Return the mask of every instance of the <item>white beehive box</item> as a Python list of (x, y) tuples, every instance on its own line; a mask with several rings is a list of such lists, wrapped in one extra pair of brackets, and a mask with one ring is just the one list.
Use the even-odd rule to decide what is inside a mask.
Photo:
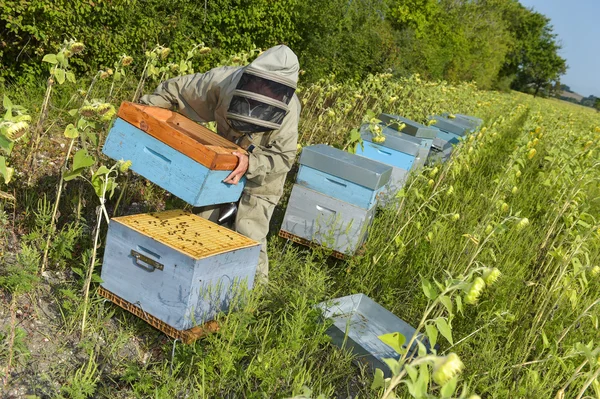
[(260, 243), (255, 241), (200, 217), (180, 210), (169, 211), (112, 218), (109, 227), (101, 275), (103, 288), (132, 304), (177, 330), (186, 330), (213, 319), (217, 313), (228, 310), (231, 301), (241, 289), (252, 288), (258, 261)]

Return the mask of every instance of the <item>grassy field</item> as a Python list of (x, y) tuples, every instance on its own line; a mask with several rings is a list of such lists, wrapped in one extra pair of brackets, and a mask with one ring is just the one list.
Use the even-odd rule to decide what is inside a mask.
[[(345, 149), (353, 145), (351, 132), (367, 114), (388, 111), (423, 123), (428, 115), (444, 112), (471, 114), (483, 118), (485, 126), (458, 145), (450, 161), (429, 166), (412, 175), (393, 206), (378, 212), (364, 254), (343, 262), (329, 257), (326, 251), (285, 244), (277, 235), (295, 172), (290, 172), (285, 196), (273, 216), (269, 245), (271, 270), (269, 286), (259, 287), (236, 311), (220, 316), (221, 331), (191, 345), (178, 344), (96, 294), (106, 228), (103, 216), (190, 207), (99, 153), (114, 114), (112, 107), (133, 98), (141, 78), (129, 74), (116, 80), (114, 72), (127, 73), (121, 58), (112, 74), (99, 72), (95, 77), (66, 76), (70, 70), (59, 61), (50, 67), (65, 70), (64, 83), (55, 71), (53, 86), (43, 81), (34, 87), (2, 86), (0, 93), (11, 99), (3, 103), (1, 175), (13, 175), (7, 184), (0, 179), (0, 285), (0, 375), (4, 397), (132, 398), (309, 397), (394, 397), (438, 398), (445, 397), (520, 398), (600, 398), (600, 147), (600, 114), (581, 106), (519, 94), (482, 91), (470, 84), (457, 85), (381, 75), (342, 85), (333, 78), (300, 88), (302, 111), (299, 142), (304, 146), (323, 142)], [(438, 342), (437, 356), (424, 354), (400, 365), (392, 380), (380, 381), (352, 363), (351, 355), (331, 345), (315, 305), (323, 300), (363, 292)], [(158, 80), (146, 77), (145, 92), (152, 90)], [(89, 303), (85, 291), (90, 282)]]

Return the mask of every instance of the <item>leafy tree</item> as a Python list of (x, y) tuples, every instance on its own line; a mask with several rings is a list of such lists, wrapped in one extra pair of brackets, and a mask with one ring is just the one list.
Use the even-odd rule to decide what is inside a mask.
[(567, 67), (566, 60), (560, 57), (558, 53), (561, 47), (556, 40), (557, 35), (553, 33), (549, 18), (539, 13), (524, 7), (515, 0), (510, 0), (504, 10), (504, 15), (514, 39), (514, 45), (512, 49), (507, 55), (506, 62), (499, 76), (514, 76), (512, 87), (517, 90), (526, 91), (532, 88), (534, 96), (538, 95), (541, 89), (550, 89), (553, 82), (557, 82), (560, 76), (566, 72)]

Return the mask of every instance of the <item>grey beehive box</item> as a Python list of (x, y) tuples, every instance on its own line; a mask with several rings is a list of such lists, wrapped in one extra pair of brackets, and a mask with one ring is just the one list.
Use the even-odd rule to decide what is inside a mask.
[[(400, 116), (383, 113), (379, 115), (379, 119), (385, 124), (391, 128), (400, 132), (408, 134), (415, 137), (427, 139), (432, 139), (436, 137), (436, 128), (428, 126), (422, 124)], [(399, 130), (400, 125), (404, 123), (405, 127), (401, 130)]]
[[(455, 118), (454, 120), (468, 127), (473, 129), (477, 129), (483, 124), (483, 120), (479, 118), (473, 116), (462, 114), (454, 114)], [(450, 120), (453, 120), (448, 116), (451, 114), (447, 113), (444, 113), (441, 115)]]
[(456, 119), (449, 119), (441, 115), (435, 115), (430, 117), (427, 119), (436, 121), (434, 126), (444, 131), (458, 135), (463, 136), (474, 130), (474, 128), (464, 124), (456, 121)]
[[(406, 339), (404, 349), (416, 331), (413, 327), (380, 305), (364, 294), (355, 294), (320, 303), (316, 306), (323, 310), (323, 317), (330, 319), (334, 323), (328, 328), (327, 333), (332, 339), (332, 343), (339, 347), (347, 348), (356, 356), (354, 360), (368, 366), (373, 373), (378, 368), (382, 370), (387, 377), (391, 376), (391, 372), (382, 359), (387, 358), (399, 359), (400, 355), (391, 347), (381, 341), (378, 337), (385, 334), (400, 332)], [(416, 354), (418, 345), (415, 340), (409, 351), (409, 356)], [(419, 334), (418, 339), (429, 348), (429, 344), (425, 335)]]
[(354, 205), (326, 195), (295, 183), (292, 190), (282, 225), (281, 230), (293, 235), (319, 244), (343, 254), (353, 254), (366, 239), (368, 229), (374, 217), (376, 206), (366, 209)]

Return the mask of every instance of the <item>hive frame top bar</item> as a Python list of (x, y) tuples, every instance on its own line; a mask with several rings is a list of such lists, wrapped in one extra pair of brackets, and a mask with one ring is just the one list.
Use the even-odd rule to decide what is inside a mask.
[(117, 115), (122, 119), (162, 142), (212, 170), (234, 170), (238, 163), (238, 156), (231, 154), (235, 151), (246, 154), (245, 150), (201, 125), (182, 115), (166, 109), (127, 102), (122, 102)]
[(239, 249), (260, 245), (259, 243), (236, 232), (202, 218), (191, 213), (180, 210), (170, 210), (161, 212), (149, 213), (118, 217), (110, 219), (134, 230), (195, 259), (201, 259)]

